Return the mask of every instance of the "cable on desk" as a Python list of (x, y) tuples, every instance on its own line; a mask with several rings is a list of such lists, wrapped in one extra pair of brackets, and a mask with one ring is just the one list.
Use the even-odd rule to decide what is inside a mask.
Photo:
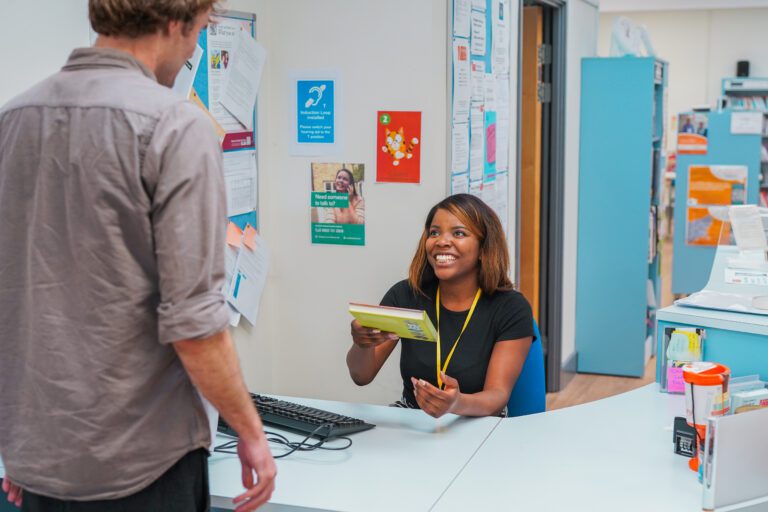
[[(275, 459), (285, 457), (297, 451), (312, 451), (317, 449), (338, 451), (347, 449), (351, 446), (353, 441), (349, 438), (344, 436), (338, 436), (322, 439), (315, 443), (307, 443), (309, 439), (324, 428), (330, 428), (331, 424), (322, 424), (310, 433), (301, 441), (290, 441), (284, 435), (274, 432), (264, 431), (268, 441), (277, 444), (290, 448), (288, 452), (278, 455), (272, 455)], [(238, 438), (214, 447), (214, 453), (238, 454), (236, 450)], [(346, 445), (336, 447), (324, 446), (328, 441), (342, 440), (347, 441)]]

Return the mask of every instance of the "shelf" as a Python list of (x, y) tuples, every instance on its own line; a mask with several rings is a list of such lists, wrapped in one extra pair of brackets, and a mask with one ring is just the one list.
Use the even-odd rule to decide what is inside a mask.
[[(646, 325), (645, 319), (656, 311), (648, 308), (649, 303), (658, 304), (658, 297), (649, 302), (648, 281), (653, 282), (654, 294), (660, 287), (658, 269), (660, 260), (658, 234), (662, 178), (665, 172), (664, 160), (661, 156), (663, 139), (661, 116), (666, 67), (649, 58), (593, 58), (582, 60), (580, 155), (579, 196), (576, 291), (577, 303), (581, 305), (576, 313), (575, 344), (579, 355), (578, 371), (630, 376), (641, 374), (644, 368), (644, 349), (638, 341), (644, 339), (653, 323)], [(618, 339), (604, 337), (606, 331), (623, 333)], [(618, 130), (615, 122), (618, 111), (622, 112)], [(637, 133), (637, 139), (629, 140), (626, 132)], [(621, 197), (620, 201), (604, 201), (605, 197)], [(616, 162), (620, 162), (623, 172), (616, 173)], [(649, 161), (647, 149), (649, 143), (652, 147)], [(628, 102), (626, 98), (644, 98)], [(605, 319), (597, 324), (593, 318)]]
[(745, 77), (741, 78), (729, 78), (723, 79), (722, 86), (722, 90), (725, 96), (729, 93), (755, 93), (764, 92), (768, 95), (768, 78), (754, 78)]

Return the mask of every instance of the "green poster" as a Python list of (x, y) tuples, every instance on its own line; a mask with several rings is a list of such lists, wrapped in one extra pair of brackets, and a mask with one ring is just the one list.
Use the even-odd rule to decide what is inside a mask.
[(363, 197), (364, 179), (364, 164), (336, 163), (312, 163), (311, 220), (311, 240), (313, 244), (350, 245), (365, 245), (365, 205)]

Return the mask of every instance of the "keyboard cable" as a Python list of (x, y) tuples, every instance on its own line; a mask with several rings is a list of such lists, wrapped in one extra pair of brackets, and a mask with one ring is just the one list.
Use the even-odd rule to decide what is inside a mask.
[[(352, 445), (353, 441), (349, 437), (343, 436), (337, 436), (324, 438), (315, 443), (306, 442), (313, 436), (325, 428), (331, 428), (334, 424), (326, 423), (319, 426), (310, 433), (301, 441), (289, 441), (288, 438), (281, 434), (265, 430), (264, 432), (268, 441), (289, 448), (288, 452), (278, 455), (272, 455), (275, 459), (285, 457), (297, 451), (311, 451), (319, 449), (335, 451), (346, 450)], [(233, 439), (214, 447), (213, 451), (217, 453), (233, 454), (237, 454), (236, 450), (238, 439)], [(345, 445), (336, 447), (328, 446), (324, 446), (326, 442), (333, 441), (339, 440), (348, 441)]]

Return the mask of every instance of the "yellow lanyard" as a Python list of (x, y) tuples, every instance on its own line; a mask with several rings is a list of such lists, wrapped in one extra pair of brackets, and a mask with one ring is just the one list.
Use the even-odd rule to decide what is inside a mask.
[(460, 333), (446, 359), (445, 363), (441, 367), (441, 358), (440, 321), (440, 290), (438, 286), (436, 297), (437, 334), (436, 345), (436, 358), (437, 378), (438, 388), (442, 390), (443, 384), (440, 372), (445, 373), (451, 359), (460, 339), (464, 332), (472, 316), (481, 295), (481, 289), (478, 289), (470, 309)]

